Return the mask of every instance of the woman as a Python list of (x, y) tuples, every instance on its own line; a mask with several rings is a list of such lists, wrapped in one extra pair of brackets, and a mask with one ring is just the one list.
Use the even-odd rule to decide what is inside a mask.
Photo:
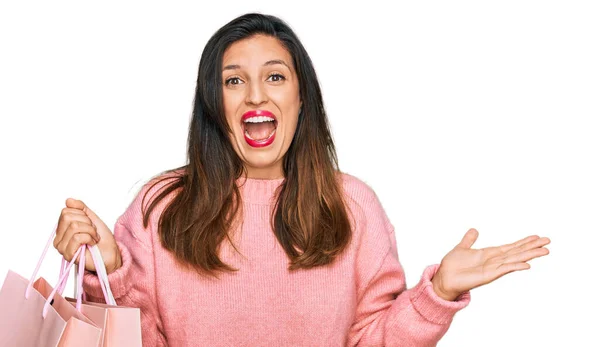
[[(403, 270), (399, 263), (394, 230), (374, 192), (360, 180), (340, 172), (317, 78), (308, 54), (292, 30), (277, 17), (249, 13), (230, 22), (216, 32), (205, 46), (200, 62), (193, 114), (188, 139), (188, 165), (163, 173), (145, 185), (115, 225), (114, 236), (104, 222), (80, 200), (68, 199), (60, 217), (54, 245), (69, 262), (81, 244), (97, 244), (103, 256), (117, 304), (141, 308), (144, 345), (208, 346), (434, 346), (448, 329), (454, 314), (468, 304), (471, 290), (511, 272), (530, 268), (526, 261), (548, 254), (549, 239), (531, 236), (511, 244), (479, 250), (471, 249), (478, 232), (471, 228), (460, 243), (445, 256), (440, 265), (428, 266), (415, 288), (407, 289)], [(102, 301), (102, 293), (88, 253), (84, 288), (91, 301)]]

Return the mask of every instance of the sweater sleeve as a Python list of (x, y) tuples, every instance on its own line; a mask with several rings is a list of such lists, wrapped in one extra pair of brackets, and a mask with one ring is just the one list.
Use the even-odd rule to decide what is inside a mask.
[(434, 347), (447, 331), (455, 313), (466, 306), (470, 301), (470, 292), (463, 293), (454, 301), (448, 301), (441, 298), (433, 291), (431, 279), (440, 265), (427, 266), (417, 286), (407, 290), (404, 271), (399, 261), (394, 230), (375, 194), (370, 190), (369, 197), (363, 207), (365, 217), (359, 233), (360, 243), (357, 253), (356, 267), (357, 279), (357, 306), (355, 318), (350, 330), (347, 343), (348, 346), (391, 346), (414, 347)]
[[(125, 212), (117, 221), (114, 228), (114, 234), (122, 259), (122, 267), (107, 276), (117, 305), (121, 306), (139, 308), (140, 314), (143, 346), (166, 346), (160, 316), (158, 311), (155, 281), (154, 254), (152, 238), (154, 228), (151, 217), (150, 227), (145, 230), (142, 224), (142, 216), (141, 205), (146, 185)], [(104, 297), (98, 278), (95, 273), (86, 271), (83, 282), (84, 290), (87, 296), (88, 301), (104, 303)]]

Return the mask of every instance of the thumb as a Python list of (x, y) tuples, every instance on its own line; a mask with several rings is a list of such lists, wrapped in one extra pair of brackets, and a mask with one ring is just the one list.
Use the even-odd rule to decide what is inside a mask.
[(467, 231), (467, 232), (463, 237), (461, 241), (457, 246), (457, 247), (466, 248), (471, 248), (477, 239), (478, 237), (478, 232), (476, 229), (472, 228)]

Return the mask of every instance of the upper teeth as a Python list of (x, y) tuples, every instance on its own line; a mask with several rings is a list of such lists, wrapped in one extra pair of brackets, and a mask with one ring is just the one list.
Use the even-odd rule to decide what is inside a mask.
[(244, 120), (245, 124), (247, 122), (257, 123), (269, 121), (274, 121), (274, 119), (269, 117), (263, 116), (253, 116), (255, 117), (248, 118)]

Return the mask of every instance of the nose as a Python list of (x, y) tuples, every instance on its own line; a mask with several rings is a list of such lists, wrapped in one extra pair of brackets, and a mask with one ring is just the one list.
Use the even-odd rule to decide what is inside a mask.
[(252, 81), (247, 89), (246, 103), (250, 105), (254, 105), (256, 106), (261, 105), (267, 102), (268, 98), (266, 93), (260, 80)]

